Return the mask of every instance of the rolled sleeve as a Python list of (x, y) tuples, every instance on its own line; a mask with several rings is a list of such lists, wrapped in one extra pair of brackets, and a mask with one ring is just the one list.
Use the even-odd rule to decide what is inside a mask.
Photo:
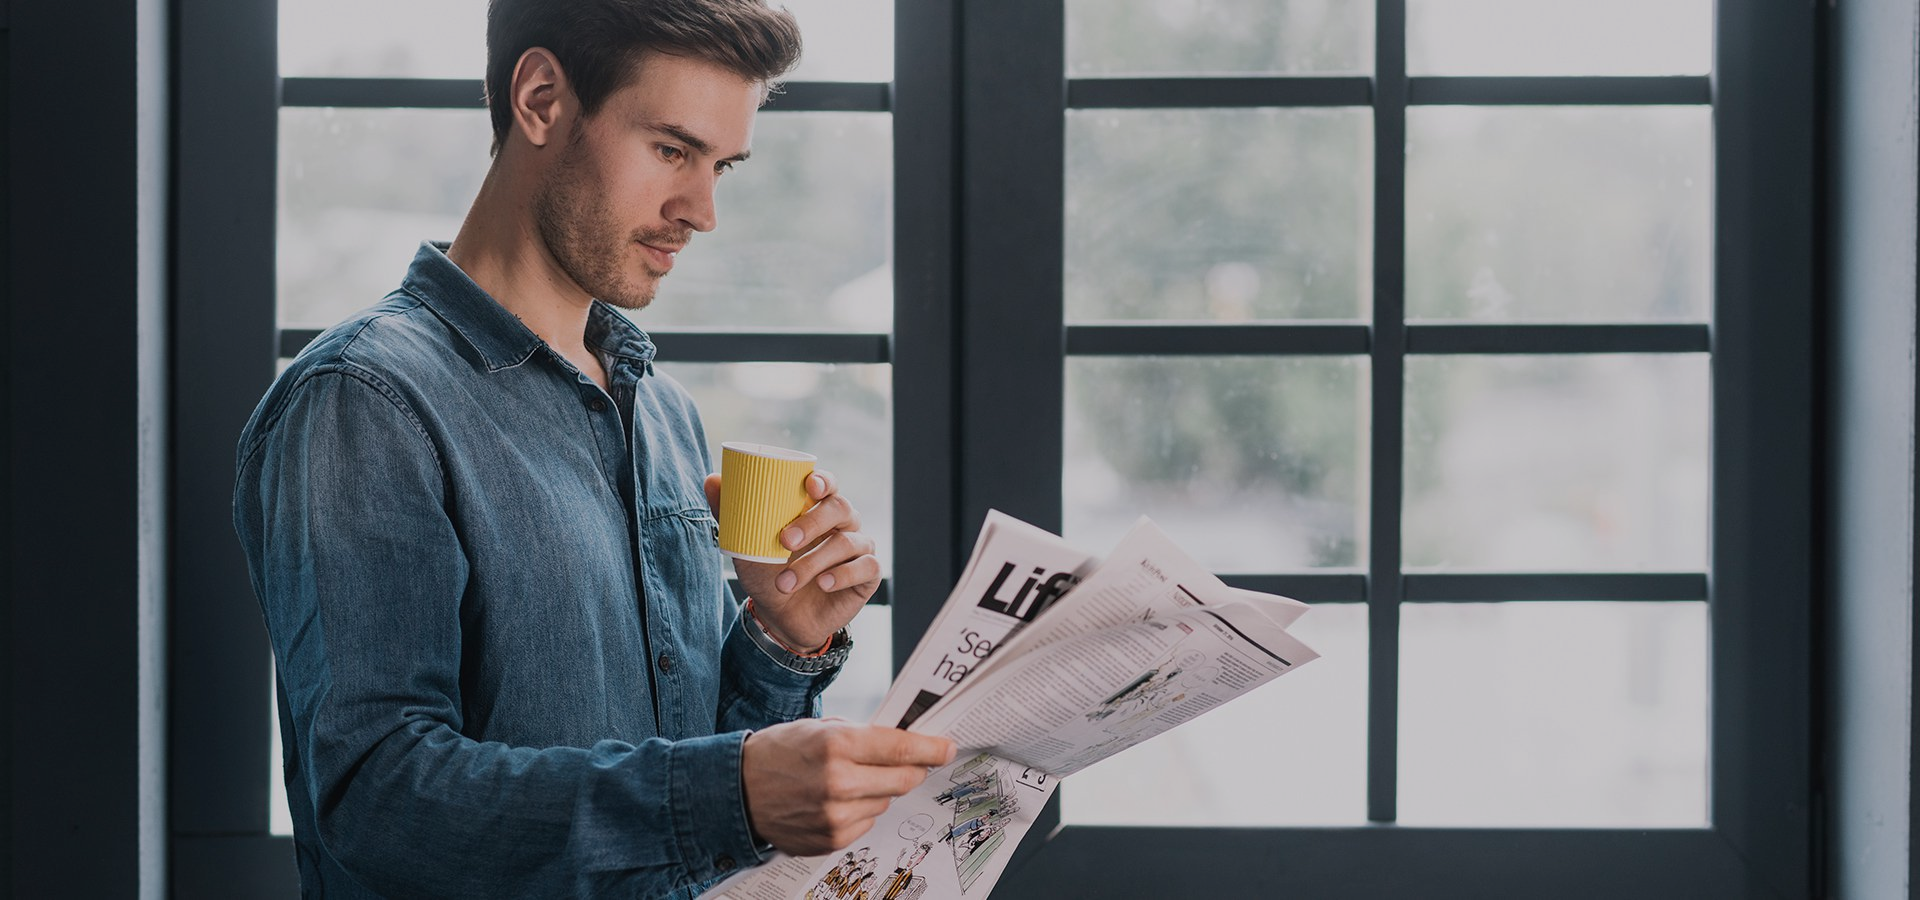
[(670, 801), (674, 814), (676, 838), (682, 863), (695, 880), (707, 881), (725, 877), (740, 867), (755, 865), (762, 861), (762, 854), (752, 834), (741, 779), (742, 752), (748, 732), (741, 731), (675, 742), (670, 753)]
[(818, 715), (818, 697), (838, 676), (838, 667), (815, 674), (799, 672), (773, 657), (753, 640), (747, 629), (758, 627), (743, 615), (735, 617), (722, 649), (722, 728), (755, 728)]

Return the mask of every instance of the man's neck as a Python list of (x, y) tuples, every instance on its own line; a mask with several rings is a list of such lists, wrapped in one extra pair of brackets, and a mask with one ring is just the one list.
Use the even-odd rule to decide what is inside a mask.
[(566, 275), (535, 232), (526, 198), (509, 196), (494, 172), (490, 172), (448, 252), (448, 257), (481, 288), (554, 349), (605, 386), (606, 380), (596, 357), (585, 347), (585, 332), (593, 299)]

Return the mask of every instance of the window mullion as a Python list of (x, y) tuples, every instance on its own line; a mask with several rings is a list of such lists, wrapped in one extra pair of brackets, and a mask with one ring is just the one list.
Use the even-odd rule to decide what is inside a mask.
[(1379, 0), (1376, 8), (1373, 281), (1373, 339), (1371, 351), (1371, 460), (1368, 573), (1369, 587), (1368, 819), (1375, 822), (1393, 822), (1397, 814), (1398, 696), (1401, 542), (1405, 337), (1404, 292), (1406, 112), (1406, 0)]

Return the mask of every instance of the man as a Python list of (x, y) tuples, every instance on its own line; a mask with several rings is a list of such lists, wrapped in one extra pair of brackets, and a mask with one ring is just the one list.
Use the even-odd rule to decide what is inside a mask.
[(720, 494), (698, 417), (684, 389), (652, 367), (653, 344), (609, 306), (643, 309), (693, 234), (715, 228), (714, 184), (748, 156), (754, 112), (799, 52), (793, 19), (754, 0), (495, 0), (489, 6), (487, 91), (495, 129), (495, 161), (453, 244), (423, 245), (397, 292), (322, 336), (276, 380), (241, 436), (234, 508), (291, 713), (283, 737), (300, 875), (307, 893), (324, 896), (688, 896), (772, 849), (815, 855), (845, 846), (954, 751), (946, 740), (810, 718), (847, 649), (843, 627), (875, 590), (880, 572), (856, 513), (825, 472), (805, 484), (816, 503), (782, 534), (794, 557), (785, 565), (735, 564), (751, 600), (742, 612), (727, 591), (711, 518)]
[(913, 869), (924, 860), (931, 850), (931, 843), (922, 842), (915, 846), (911, 845), (900, 850), (896, 858), (896, 869), (883, 887), (879, 900), (900, 900), (914, 879)]

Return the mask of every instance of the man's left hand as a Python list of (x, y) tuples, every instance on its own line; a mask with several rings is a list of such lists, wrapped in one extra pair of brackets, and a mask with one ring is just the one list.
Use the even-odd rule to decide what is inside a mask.
[[(779, 542), (792, 553), (785, 565), (734, 560), (735, 571), (753, 602), (753, 615), (774, 638), (803, 654), (822, 647), (855, 615), (879, 587), (880, 569), (872, 539), (861, 533), (858, 512), (839, 492), (833, 474), (817, 470), (806, 478), (805, 490), (816, 503), (782, 530)], [(711, 509), (720, 510), (721, 475), (708, 474), (704, 487)]]

